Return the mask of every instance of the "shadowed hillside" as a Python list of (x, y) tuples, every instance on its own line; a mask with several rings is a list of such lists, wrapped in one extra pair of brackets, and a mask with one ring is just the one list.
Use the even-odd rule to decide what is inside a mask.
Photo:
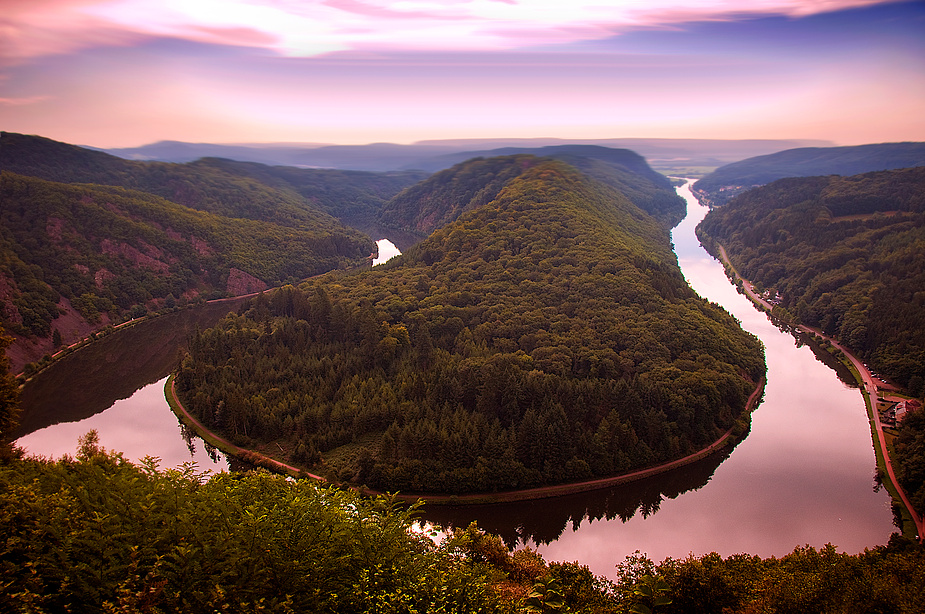
[(751, 158), (723, 166), (695, 183), (693, 187), (694, 192), (703, 203), (710, 206), (722, 205), (738, 194), (751, 188), (769, 183), (777, 179), (788, 177), (804, 177), (828, 175), (839, 175), (846, 176), (881, 170), (888, 170), (925, 165), (925, 143), (904, 142), (842, 147), (814, 147), (793, 149)]

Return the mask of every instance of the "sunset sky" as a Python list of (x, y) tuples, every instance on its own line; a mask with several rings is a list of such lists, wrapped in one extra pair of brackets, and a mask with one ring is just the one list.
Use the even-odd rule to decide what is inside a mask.
[(199, 142), (408, 143), (427, 139), (555, 137), (567, 139), (642, 138), (824, 139), (840, 145), (900, 141), (925, 141), (925, 2), (879, 2), (875, 0), (406, 0), (0, 0), (0, 129), (100, 147), (135, 146), (166, 139)]

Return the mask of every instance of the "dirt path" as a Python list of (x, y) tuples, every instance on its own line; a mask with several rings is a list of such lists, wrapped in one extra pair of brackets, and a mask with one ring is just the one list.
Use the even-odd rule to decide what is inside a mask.
[[(888, 477), (898, 493), (903, 504), (909, 513), (916, 528), (919, 544), (925, 540), (925, 519), (916, 512), (907, 495), (898, 482), (889, 453), (879, 413), (876, 408), (876, 402), (878, 390), (871, 373), (864, 363), (849, 350), (834, 339), (826, 335), (820, 330), (802, 324), (797, 327), (804, 332), (816, 335), (828, 341), (846, 357), (860, 374), (863, 390), (867, 395), (870, 406), (870, 414)], [(742, 287), (751, 300), (757, 303), (767, 311), (771, 311), (774, 306), (762, 299), (754, 290), (754, 286), (747, 280), (740, 276), (729, 260), (724, 246), (718, 245), (722, 262), (732, 270), (736, 278), (742, 282)]]
[(227, 453), (237, 456), (248, 457), (257, 457), (263, 463), (276, 470), (296, 476), (305, 476), (324, 481), (324, 477), (308, 473), (297, 467), (282, 462), (271, 457), (236, 445), (206, 428), (203, 424), (190, 414), (180, 401), (175, 390), (175, 379), (171, 375), (165, 388), (165, 392), (169, 397), (171, 407), (178, 409), (187, 423), (191, 424), (197, 432), (216, 442), (218, 447)]

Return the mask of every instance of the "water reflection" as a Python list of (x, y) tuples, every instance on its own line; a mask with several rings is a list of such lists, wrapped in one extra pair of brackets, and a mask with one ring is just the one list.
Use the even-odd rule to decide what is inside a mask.
[(378, 253), (377, 257), (372, 262), (373, 266), (382, 264), (395, 257), (401, 254), (398, 248), (388, 239), (381, 239), (377, 241)]
[(585, 523), (601, 520), (626, 522), (638, 514), (643, 520), (658, 512), (663, 501), (673, 499), (686, 492), (699, 489), (708, 483), (716, 469), (732, 452), (731, 446), (710, 456), (693, 463), (653, 477), (594, 491), (526, 502), (473, 506), (430, 506), (426, 512), (427, 519), (443, 526), (464, 528), (473, 519), (477, 519), (480, 527), (502, 537), (510, 547), (528, 543), (547, 545), (559, 540), (570, 526), (575, 532)]
[(117, 330), (63, 357), (31, 379), (22, 390), (20, 401), (22, 412), (16, 443), (28, 452), (51, 458), (75, 454), (78, 438), (90, 430), (97, 430), (102, 447), (122, 452), (128, 460), (138, 461), (147, 456), (160, 458), (160, 467), (174, 467), (193, 461), (202, 470), (220, 471), (228, 468), (228, 462), (222, 453), (193, 435), (169, 409), (164, 396), (163, 388), (166, 377), (176, 367), (187, 339), (196, 329), (210, 327), (230, 311), (238, 308), (244, 299), (208, 303), (141, 322)]
[[(229, 467), (223, 454), (191, 434), (166, 405), (164, 394), (165, 377), (136, 391), (128, 399), (118, 400), (105, 410), (82, 420), (60, 423), (40, 429), (19, 439), (16, 443), (28, 452), (52, 458), (75, 454), (78, 438), (91, 430), (97, 430), (101, 446), (122, 453), (127, 460), (137, 462), (148, 456), (160, 459), (159, 467), (166, 468), (177, 467), (185, 463), (194, 462), (200, 471), (222, 471)], [(64, 401), (60, 407), (69, 407)]]

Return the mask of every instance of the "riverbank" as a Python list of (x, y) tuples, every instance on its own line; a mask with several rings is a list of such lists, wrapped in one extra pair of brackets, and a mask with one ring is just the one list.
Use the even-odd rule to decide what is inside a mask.
[[(685, 457), (650, 467), (606, 478), (513, 491), (459, 495), (401, 493), (394, 495), (397, 500), (412, 501), (423, 500), (430, 504), (443, 505), (471, 505), (525, 501), (581, 493), (644, 479), (699, 461), (737, 443), (736, 437), (744, 434), (738, 425), (731, 428), (713, 443)], [(226, 453), (256, 465), (297, 477), (305, 477), (325, 481), (325, 477), (309, 473), (303, 469), (285, 463), (271, 456), (235, 445), (211, 431), (189, 413), (177, 396), (174, 385), (174, 375), (170, 375), (165, 385), (165, 396), (172, 411), (190, 428), (210, 444)], [(762, 398), (765, 382), (762, 377), (748, 399), (745, 409), (746, 417), (752, 413)], [(385, 494), (380, 491), (366, 488), (358, 488), (365, 494), (374, 495)]]
[(192, 430), (206, 442), (224, 452), (256, 466), (260, 466), (279, 473), (285, 473), (294, 477), (306, 477), (324, 481), (325, 479), (321, 476), (309, 473), (300, 468), (288, 464), (266, 455), (236, 445), (206, 428), (202, 423), (188, 412), (179, 399), (175, 390), (175, 375), (170, 375), (165, 383), (165, 397), (171, 410), (186, 426)]
[[(884, 479), (883, 485), (890, 494), (895, 504), (900, 505), (903, 524), (902, 531), (905, 536), (915, 539), (922, 543), (925, 538), (925, 519), (917, 513), (896, 477), (879, 413), (876, 407), (876, 400), (878, 396), (878, 387), (871, 372), (862, 361), (847, 348), (817, 329), (805, 325), (783, 322), (794, 329), (826, 341), (837, 351), (852, 374), (865, 402), (877, 464), (878, 474), (889, 479)], [(731, 262), (724, 247), (717, 244), (721, 262), (737, 287), (760, 309), (771, 314), (775, 306), (763, 298), (756, 292), (752, 283), (740, 275)], [(778, 314), (774, 314), (776, 318), (780, 319)]]
[(93, 330), (84, 337), (58, 349), (52, 354), (47, 355), (38, 361), (26, 364), (22, 371), (14, 375), (21, 388), (33, 378), (56, 362), (85, 347), (107, 336), (126, 329), (149, 322), (154, 319), (170, 315), (181, 311), (199, 308), (202, 304), (213, 305), (229, 304), (233, 306), (240, 302), (258, 295), (260, 292), (209, 300), (199, 303), (190, 303), (182, 307), (177, 307), (149, 313), (144, 316), (127, 320), (115, 325), (109, 324), (100, 328)]

